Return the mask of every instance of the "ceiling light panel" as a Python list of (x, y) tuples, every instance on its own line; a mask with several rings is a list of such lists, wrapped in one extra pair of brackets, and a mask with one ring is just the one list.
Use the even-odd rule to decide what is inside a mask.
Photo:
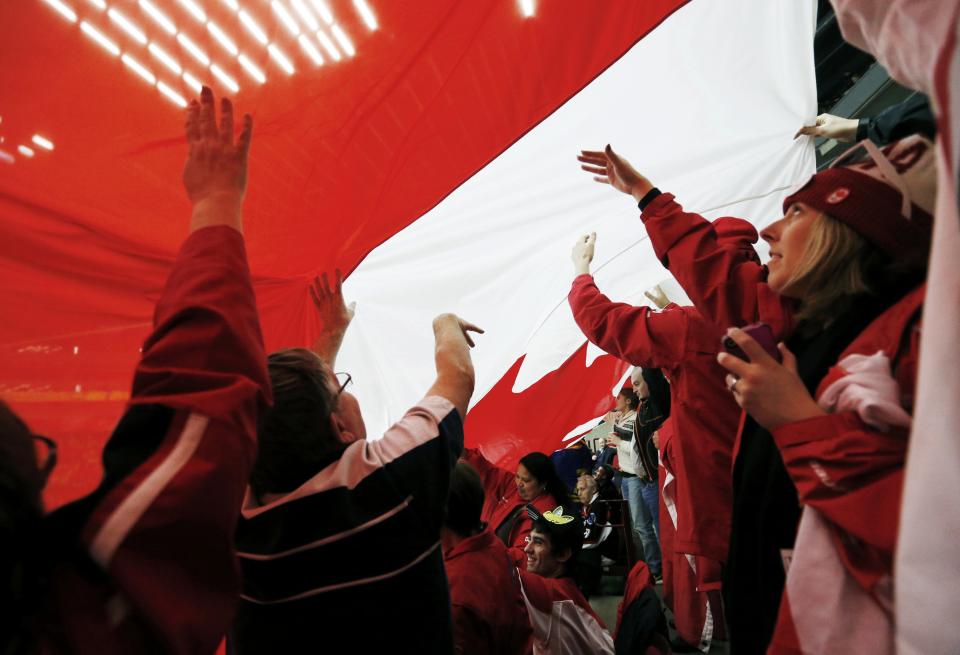
[[(233, 94), (241, 90), (237, 76), (261, 84), (267, 83), (271, 63), (288, 75), (295, 75), (300, 68), (312, 69), (330, 61), (341, 62), (357, 53), (353, 40), (338, 20), (329, 0), (39, 0), (69, 22), (78, 23), (81, 31), (107, 53), (120, 59), (125, 69), (152, 86), (165, 98), (180, 107), (185, 106), (188, 96), (199, 92), (204, 82), (214, 82)], [(369, 30), (376, 31), (379, 25), (371, 0), (351, 0), (352, 8)], [(215, 21), (207, 11), (208, 7), (217, 16)], [(186, 70), (191, 63), (195, 70)]]

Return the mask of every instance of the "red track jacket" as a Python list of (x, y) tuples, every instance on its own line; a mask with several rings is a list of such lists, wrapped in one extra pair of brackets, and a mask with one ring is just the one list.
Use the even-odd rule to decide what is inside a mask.
[(643, 211), (641, 216), (656, 254), (662, 263), (667, 267), (670, 257), (690, 265), (672, 267), (670, 271), (705, 318), (719, 327), (741, 326), (758, 320), (769, 324), (778, 338), (787, 335), (792, 327), (793, 303), (772, 291), (766, 283), (766, 268), (732, 250), (719, 246), (712, 224), (698, 214), (685, 212), (670, 193), (663, 193), (652, 200)]
[(59, 551), (52, 569), (58, 628), (46, 635), (45, 650), (104, 654), (148, 652), (212, 653), (233, 618), (241, 582), (232, 544), (236, 521), (255, 456), (258, 410), (270, 397), (265, 355), (242, 236), (232, 228), (220, 226), (198, 230), (185, 241), (155, 312), (154, 330), (143, 346), (143, 356), (135, 372), (130, 403), (104, 451), (105, 478), (93, 494), (59, 509), (46, 519)]
[(578, 588), (572, 577), (547, 578), (525, 570), (526, 559), (511, 549), (510, 553), (518, 567), (525, 602), (533, 633), (533, 655), (611, 655), (615, 652), (613, 639), (600, 618)]
[(604, 351), (635, 366), (663, 369), (671, 381), (671, 417), (674, 427), (671, 456), (672, 471), (676, 478), (675, 497), (678, 514), (675, 550), (681, 553), (703, 556), (720, 561), (725, 559), (729, 540), (731, 503), (731, 454), (741, 411), (724, 385), (724, 370), (715, 362), (723, 331), (704, 320), (695, 308), (672, 305), (660, 311), (613, 302), (598, 290), (591, 275), (580, 275), (574, 281), (568, 297), (575, 320), (586, 337)]
[[(909, 433), (907, 428), (892, 428), (885, 434), (865, 424), (855, 412), (839, 412), (782, 426), (772, 432), (805, 508), (795, 553), (788, 575), (777, 627), (769, 653), (894, 652), (892, 565), (899, 524), (904, 465)], [(841, 355), (884, 353), (891, 361), (894, 378), (899, 386), (903, 408), (912, 411), (919, 353), (920, 319), (925, 287), (921, 286), (878, 317)], [(818, 387), (818, 397), (835, 381), (847, 374), (841, 367), (834, 367)], [(810, 544), (805, 553), (802, 549), (805, 541)]]

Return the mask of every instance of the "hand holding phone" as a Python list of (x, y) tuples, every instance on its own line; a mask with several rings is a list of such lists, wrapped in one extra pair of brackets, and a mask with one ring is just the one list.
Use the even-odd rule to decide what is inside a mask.
[[(760, 344), (765, 351), (779, 363), (782, 363), (782, 356), (778, 348), (772, 328), (768, 325), (762, 322), (758, 322), (746, 326), (740, 329), (747, 334)], [(720, 340), (725, 351), (745, 361), (751, 361), (746, 354), (736, 343), (730, 336), (725, 336)]]

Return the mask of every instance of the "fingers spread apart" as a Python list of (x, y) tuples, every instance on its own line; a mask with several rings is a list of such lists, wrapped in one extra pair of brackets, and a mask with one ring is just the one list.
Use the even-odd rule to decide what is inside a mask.
[(200, 101), (192, 100), (187, 107), (185, 126), (188, 143), (193, 145), (205, 139), (216, 139), (229, 148), (236, 145), (236, 153), (245, 157), (249, 150), (252, 134), (252, 117), (248, 114), (243, 115), (241, 132), (234, 143), (234, 114), (232, 102), (226, 98), (221, 99), (221, 112), (219, 126), (217, 120), (214, 94), (210, 88), (205, 86), (201, 92)]

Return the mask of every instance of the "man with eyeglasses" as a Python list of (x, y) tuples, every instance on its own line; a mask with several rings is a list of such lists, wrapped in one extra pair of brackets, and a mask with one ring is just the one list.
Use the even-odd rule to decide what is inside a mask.
[(332, 288), (326, 274), (310, 288), (323, 330), (313, 349), (295, 348), (272, 353), (267, 360), (275, 404), (260, 418), (259, 451), (238, 526), (236, 542), (244, 582), (237, 618), (228, 636), (228, 653), (335, 651), (368, 652), (453, 653), (449, 592), (439, 543), (451, 473), (463, 447), (463, 421), (475, 381), (469, 350), (473, 343), (468, 333), (482, 331), (449, 313), (434, 319), (436, 380), (425, 396), (379, 439), (367, 441), (359, 405), (347, 388), (350, 376), (334, 372), (337, 352), (354, 312), (344, 302), (339, 271)]

